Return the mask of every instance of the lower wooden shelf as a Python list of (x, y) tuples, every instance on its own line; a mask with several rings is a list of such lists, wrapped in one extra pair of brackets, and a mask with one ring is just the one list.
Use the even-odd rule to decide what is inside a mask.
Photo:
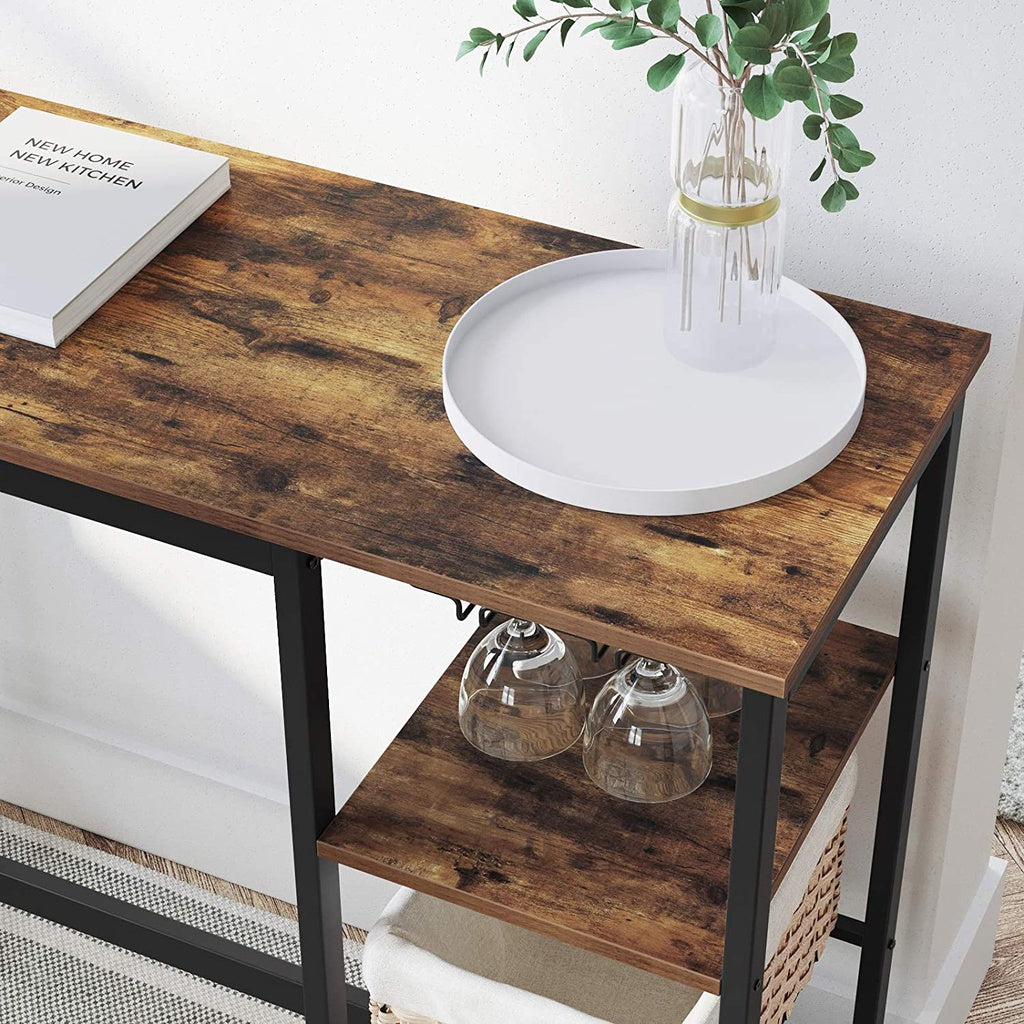
[[(479, 632), (459, 655), (321, 838), (317, 849), (323, 857), (710, 992), (720, 991), (739, 718), (715, 720), (715, 765), (706, 785), (681, 801), (657, 805), (627, 804), (607, 796), (589, 781), (582, 766), (580, 745), (557, 757), (535, 764), (505, 764), (478, 753), (462, 738), (457, 721), (458, 690), (463, 666), (480, 636)], [(790, 704), (775, 862), (777, 888), (894, 674), (896, 638), (839, 622)]]

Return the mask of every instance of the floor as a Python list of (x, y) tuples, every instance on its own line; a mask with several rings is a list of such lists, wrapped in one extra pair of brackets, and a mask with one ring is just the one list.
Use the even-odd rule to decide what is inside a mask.
[(993, 846), (994, 855), (1007, 861), (1009, 865), (1005, 878), (1004, 896), (998, 927), (994, 961), (975, 1003), (967, 1024), (1024, 1024), (1024, 825), (1000, 818), (997, 822)]
[[(213, 893), (293, 920), (297, 919), (296, 908), (292, 904), (200, 872), (196, 870), (85, 831), (76, 827), (36, 813), (7, 802), (0, 799), (0, 814), (22, 823), (123, 858), (153, 870), (159, 871)], [(365, 933), (358, 929), (345, 925), (345, 933), (363, 940)]]
[[(992, 853), (1008, 862), (1003, 903), (998, 929), (994, 961), (966, 1024), (1024, 1024), (1024, 825), (1001, 819), (997, 821)], [(295, 906), (93, 834), (13, 805), (0, 800), (0, 814), (37, 828), (49, 831), (162, 872), (218, 894), (261, 909), (295, 919)], [(363, 939), (364, 933), (359, 930), (346, 925), (346, 934)]]

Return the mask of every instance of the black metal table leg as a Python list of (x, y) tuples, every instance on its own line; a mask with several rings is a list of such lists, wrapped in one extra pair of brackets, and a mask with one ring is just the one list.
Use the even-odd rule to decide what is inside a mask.
[(741, 720), (722, 981), (720, 1013), (720, 1024), (756, 1024), (760, 1021), (774, 857), (788, 700), (744, 689)]
[(337, 865), (317, 858), (316, 840), (336, 814), (334, 791), (321, 571), (318, 559), (275, 546), (272, 553), (280, 653), (286, 748), (302, 966), (305, 1020), (311, 1024), (346, 1024), (347, 1014), (339, 875)]
[(962, 406), (955, 412), (949, 430), (918, 482), (900, 628), (897, 661), (887, 738), (857, 990), (854, 1024), (880, 1024), (884, 1022), (921, 736), (962, 414)]

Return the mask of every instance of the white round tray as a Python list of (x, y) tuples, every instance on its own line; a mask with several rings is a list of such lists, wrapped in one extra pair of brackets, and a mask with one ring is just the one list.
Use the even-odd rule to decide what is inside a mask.
[(796, 485), (829, 464), (849, 442), (861, 418), (866, 378), (865, 358), (853, 330), (834, 308), (807, 289), (787, 279), (782, 282), (779, 340), (770, 357), (752, 368), (723, 374), (696, 369), (672, 356), (663, 338), (665, 251), (636, 249), (585, 254), (535, 268), (498, 286), (471, 305), (451, 333), (443, 358), (444, 404), (453, 428), (469, 450), (496, 473), (534, 492), (570, 504), (614, 513), (668, 515), (708, 512), (758, 501)]

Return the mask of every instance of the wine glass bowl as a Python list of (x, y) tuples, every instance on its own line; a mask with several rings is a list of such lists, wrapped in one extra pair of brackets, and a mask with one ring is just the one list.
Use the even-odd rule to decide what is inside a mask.
[(588, 716), (584, 736), (584, 767), (593, 782), (610, 795), (637, 803), (659, 803), (678, 799), (694, 791), (707, 780), (712, 764), (712, 741), (709, 718), (699, 694), (678, 668), (642, 657), (628, 663), (611, 677), (597, 696)]
[(708, 714), (712, 718), (730, 715), (741, 710), (743, 690), (740, 686), (704, 674), (686, 671), (686, 676), (703, 701)]
[(551, 757), (571, 747), (582, 734), (586, 717), (586, 704), (583, 684), (577, 662), (559, 635), (532, 621), (514, 618), (495, 626), (479, 643), (467, 663), (460, 688), (459, 721), (461, 731), (470, 744), (487, 755), (506, 761), (536, 761)]

